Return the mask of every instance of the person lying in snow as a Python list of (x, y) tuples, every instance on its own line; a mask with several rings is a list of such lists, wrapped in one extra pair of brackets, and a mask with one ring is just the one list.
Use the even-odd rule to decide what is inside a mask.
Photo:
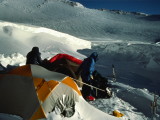
[[(76, 74), (80, 74), (83, 82), (88, 84), (91, 85), (92, 85), (92, 80), (91, 80), (93, 72), (95, 71), (95, 64), (98, 59), (98, 54), (95, 52), (93, 52), (88, 58), (84, 59), (84, 60), (80, 66), (77, 72), (76, 73)], [(92, 94), (91, 89), (92, 88), (84, 84), (82, 88), (82, 93), (83, 97), (87, 100), (95, 100), (95, 99)]]
[(31, 51), (28, 53), (26, 57), (27, 57), (26, 64), (34, 64), (41, 65), (42, 64), (41, 53), (39, 52), (39, 48), (37, 47), (33, 47)]

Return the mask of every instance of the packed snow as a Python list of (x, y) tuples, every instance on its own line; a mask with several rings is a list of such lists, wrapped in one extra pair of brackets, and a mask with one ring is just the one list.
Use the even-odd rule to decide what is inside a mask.
[[(160, 71), (160, 48), (159, 44), (160, 40), (160, 21), (159, 16), (136, 14), (117, 14), (117, 12), (109, 11), (102, 11), (89, 9), (84, 7), (81, 4), (66, 0), (0, 0), (0, 67), (0, 71), (8, 70), (18, 66), (24, 65), (26, 61), (26, 54), (31, 50), (33, 46), (38, 46), (42, 55), (42, 59), (47, 58), (48, 59), (59, 53), (65, 53), (83, 60), (86, 57), (90, 55), (93, 51), (97, 51), (99, 55), (99, 59), (96, 65), (96, 69), (104, 76), (106, 77), (112, 74), (112, 64), (114, 64), (116, 69), (117, 81), (115, 82), (110, 81), (114, 95), (109, 99), (98, 99), (95, 101), (87, 103), (83, 98), (76, 108), (76, 112), (72, 119), (83, 120), (88, 120), (95, 116), (95, 120), (102, 119), (104, 113), (111, 114), (114, 110), (118, 110), (125, 115), (120, 119), (129, 120), (146, 120), (151, 119), (160, 120), (160, 97), (157, 103), (158, 105), (156, 114), (154, 117), (151, 108), (151, 103), (154, 99), (154, 94), (160, 95), (160, 86), (159, 88), (160, 81), (159, 77)], [(101, 115), (93, 114), (88, 118), (84, 118), (85, 110), (86, 109), (92, 110), (93, 106), (102, 111)], [(13, 119), (19, 120), (23, 118), (17, 116), (0, 113), (0, 119), (15, 120)], [(48, 115), (48, 120), (63, 119), (68, 119), (54, 113)], [(83, 109), (84, 114), (79, 114), (79, 111)], [(106, 117), (106, 119), (112, 120)]]

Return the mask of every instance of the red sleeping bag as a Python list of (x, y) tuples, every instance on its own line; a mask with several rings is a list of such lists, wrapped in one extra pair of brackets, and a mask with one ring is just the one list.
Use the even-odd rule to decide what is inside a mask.
[(63, 59), (67, 59), (77, 64), (81, 64), (83, 61), (72, 56), (67, 54), (57, 54), (57, 55), (53, 57), (48, 61), (51, 63), (52, 63), (58, 60)]

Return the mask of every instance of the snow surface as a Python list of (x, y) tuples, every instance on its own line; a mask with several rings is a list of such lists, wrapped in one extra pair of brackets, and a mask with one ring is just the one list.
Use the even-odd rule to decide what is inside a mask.
[(159, 32), (160, 30), (160, 20), (158, 16), (151, 15), (147, 15), (149, 16), (129, 14), (123, 15), (108, 11), (104, 11), (96, 10), (80, 7), (73, 7), (68, 0), (12, 0), (1, 0), (0, 5), (0, 11), (1, 20), (13, 22), (20, 23), (30, 24), (49, 28), (69, 34), (78, 37), (85, 39), (92, 40), (106, 40), (106, 38), (115, 39), (135, 41), (155, 42), (155, 40), (159, 40), (160, 36)]
[[(112, 114), (112, 110), (118, 110), (126, 115), (121, 119), (130, 120), (147, 120), (153, 118), (150, 105), (153, 100), (153, 93), (160, 94), (160, 86), (159, 88), (160, 81), (159, 77), (160, 73), (160, 44), (159, 46), (160, 38), (160, 22), (159, 15), (125, 14), (119, 14), (123, 12), (103, 11), (95, 10), (86, 8), (79, 4), (71, 1), (65, 0), (0, 0), (0, 68), (1, 72), (14, 68), (14, 67), (24, 65), (26, 60), (26, 54), (31, 50), (33, 46), (38, 46), (42, 54), (42, 58), (49, 58), (59, 53), (66, 53), (81, 59), (83, 59), (94, 51), (99, 52), (99, 60), (96, 65), (96, 69), (104, 76), (112, 75), (112, 70), (111, 65), (114, 64), (116, 69), (117, 77), (117, 83), (111, 82), (113, 87), (114, 95), (111, 99), (97, 99), (96, 101), (88, 103), (108, 114)], [(81, 104), (76, 106), (76, 112), (72, 119), (82, 120), (84, 115), (77, 112), (81, 109), (93, 109), (82, 99)], [(7, 119), (21, 119), (20, 117), (9, 115), (5, 115), (1, 113), (0, 118)], [(57, 119), (67, 119), (52, 113), (48, 115), (48, 120)], [(154, 119), (160, 120), (160, 98), (158, 104), (157, 116)], [(93, 113), (90, 117), (99, 117), (95, 120), (99, 120), (101, 116)], [(86, 107), (81, 107), (82, 105)], [(90, 118), (85, 119), (89, 120)]]
[(82, 59), (84, 58), (84, 55), (82, 55), (77, 52), (75, 52), (79, 49), (87, 49), (91, 48), (91, 42), (80, 39), (67, 34), (58, 32), (50, 29), (39, 27), (28, 26), (6, 22), (0, 22), (0, 40), (1, 44), (0, 51), (0, 60), (2, 65), (6, 67), (8, 64), (13, 65), (20, 65), (25, 64), (26, 59), (25, 56), (32, 48), (34, 46), (38, 46), (41, 50), (43, 59), (44, 58), (48, 58), (53, 56), (57, 54), (58, 53), (66, 53)]

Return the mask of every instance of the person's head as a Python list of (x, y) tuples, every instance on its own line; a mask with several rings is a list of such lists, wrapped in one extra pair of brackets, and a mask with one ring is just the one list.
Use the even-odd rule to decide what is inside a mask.
[(33, 47), (32, 50), (33, 52), (38, 53), (39, 53), (39, 48), (37, 47)]
[(98, 60), (98, 56), (97, 52), (94, 52), (89, 56), (93, 58), (95, 62)]

